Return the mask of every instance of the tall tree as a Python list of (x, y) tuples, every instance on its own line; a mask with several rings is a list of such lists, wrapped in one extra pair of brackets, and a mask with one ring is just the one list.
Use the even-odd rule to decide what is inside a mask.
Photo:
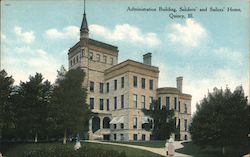
[(23, 133), (24, 138), (29, 138), (33, 136), (36, 143), (37, 141), (38, 135), (43, 136), (44, 136), (45, 132), (46, 132), (48, 112), (48, 107), (51, 95), (52, 87), (49, 81), (43, 81), (43, 79), (42, 74), (36, 73), (35, 77), (34, 75), (29, 77), (29, 81), (25, 82), (21, 82), (19, 87), (17, 90), (15, 98), (17, 100), (12, 100), (17, 103), (17, 107), (16, 113), (18, 118), (17, 119), (17, 128), (20, 133)]
[[(167, 110), (165, 106), (160, 107), (157, 101), (155, 100), (153, 103), (153, 105), (150, 110), (146, 110), (146, 109), (143, 110), (144, 114), (150, 116), (153, 120), (153, 129), (152, 133), (153, 137), (157, 140), (165, 140), (170, 138), (171, 134), (176, 132), (175, 122), (174, 115), (174, 110)], [(150, 122), (149, 125), (151, 125)]]
[(6, 74), (5, 70), (1, 70), (0, 73), (0, 139), (1, 137), (1, 130), (5, 127), (9, 128), (12, 124), (13, 126), (13, 120), (12, 116), (13, 114), (11, 111), (11, 103), (10, 99), (13, 88), (14, 79), (10, 76), (7, 76), (7, 72)]
[(58, 110), (53, 113), (57, 113), (52, 115), (51, 114), (51, 119), (54, 119), (59, 130), (63, 130), (64, 134), (64, 138), (63, 143), (66, 144), (66, 141), (68, 133), (77, 133), (88, 130), (88, 122), (90, 117), (90, 113), (91, 113), (88, 106), (86, 102), (86, 89), (83, 88), (83, 82), (85, 74), (84, 73), (80, 68), (76, 68), (78, 69), (73, 69), (68, 71), (65, 75), (64, 77), (60, 76), (60, 79), (57, 79), (56, 84), (57, 84), (54, 89), (53, 98), (53, 103), (52, 101), (53, 107), (53, 108)]
[(222, 152), (225, 153), (225, 147), (230, 146), (241, 145), (247, 142), (247, 137), (250, 125), (249, 120), (248, 111), (249, 113), (249, 108), (247, 104), (247, 97), (245, 97), (244, 92), (241, 86), (238, 86), (233, 93), (227, 87), (225, 90), (214, 88), (214, 91), (212, 93), (208, 93), (208, 96), (203, 99), (200, 104), (197, 104), (197, 110), (193, 118), (190, 128), (190, 132), (194, 143), (201, 146), (208, 146), (208, 145), (222, 148)]

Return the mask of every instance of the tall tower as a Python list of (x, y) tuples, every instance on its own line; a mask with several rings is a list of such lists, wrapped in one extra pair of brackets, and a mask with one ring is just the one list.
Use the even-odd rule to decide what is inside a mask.
[(89, 36), (89, 32), (87, 20), (85, 10), (85, 5), (86, 7), (85, 2), (85, 0), (84, 1), (84, 12), (81, 26), (80, 31), (80, 40), (85, 39), (87, 39)]

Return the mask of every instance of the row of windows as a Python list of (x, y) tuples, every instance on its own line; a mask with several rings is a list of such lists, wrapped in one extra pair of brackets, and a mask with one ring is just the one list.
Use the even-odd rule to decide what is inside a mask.
[[(141, 95), (141, 108), (146, 108), (146, 97), (145, 95)], [(135, 94), (134, 93), (133, 98), (134, 108), (138, 108), (138, 101), (137, 97), (139, 97)], [(125, 100), (124, 95), (121, 95), (120, 98), (120, 105), (121, 107), (119, 108), (124, 108), (125, 106)], [(113, 99), (114, 109), (115, 111), (118, 107), (118, 101), (117, 97), (114, 97)], [(100, 104), (99, 108), (100, 110), (104, 110), (104, 99), (99, 99), (99, 104)], [(106, 99), (106, 110), (109, 111), (110, 109), (110, 100), (108, 99)], [(90, 98), (90, 109), (94, 109), (94, 98)], [(152, 106), (153, 102), (153, 97), (150, 97), (150, 106)]]
[[(101, 59), (101, 55), (100, 54), (96, 54), (96, 60), (97, 62), (109, 63), (109, 64), (113, 65), (113, 61), (114, 62), (112, 57), (110, 57), (110, 61), (108, 62), (107, 57), (108, 56), (103, 55)], [(70, 66), (72, 66), (79, 62), (80, 62), (81, 59), (84, 55), (84, 50), (83, 50), (77, 54), (80, 54), (75, 56), (74, 55), (73, 59), (70, 60)], [(93, 52), (89, 52), (89, 56), (88, 54), (90, 60), (93, 60), (94, 56), (93, 58)]]
[[(104, 110), (104, 99), (99, 99), (99, 106), (100, 104), (99, 108), (100, 110)], [(121, 95), (120, 100), (121, 98), (121, 108), (124, 108), (125, 104), (124, 95)], [(110, 100), (108, 99), (106, 99), (106, 110), (109, 111), (110, 109)], [(90, 109), (94, 109), (94, 98), (90, 98)], [(116, 96), (115, 98), (114, 96), (114, 109), (115, 111), (118, 107), (117, 104), (118, 106), (117, 101), (118, 101)]]
[(113, 124), (113, 129), (124, 129), (124, 123), (120, 123), (120, 128), (117, 128), (117, 124)]
[(70, 65), (71, 67), (79, 62), (80, 62), (80, 61), (82, 57), (82, 55), (77, 55), (72, 59), (70, 61)]
[[(174, 110), (181, 112), (181, 105), (180, 101), (178, 101), (177, 97), (174, 97)], [(166, 109), (169, 110), (170, 110), (170, 97), (167, 96), (166, 99)], [(158, 104), (159, 108), (162, 108), (162, 103), (161, 105), (162, 101), (161, 103), (161, 97), (158, 97)], [(187, 113), (187, 104), (184, 104), (184, 113)]]
[[(110, 57), (110, 61), (108, 62), (107, 57), (108, 56), (103, 55), (102, 58), (100, 54), (96, 54), (95, 59), (98, 63), (99, 62), (108, 63), (112, 65), (113, 65), (113, 61), (114, 62), (112, 57)], [(94, 60), (94, 57), (93, 52), (89, 52), (89, 58), (90, 60)]]
[[(137, 134), (133, 134), (133, 140), (136, 141), (138, 140), (138, 135)], [(146, 139), (146, 135), (144, 134), (142, 134), (141, 139), (143, 141), (147, 140)], [(124, 141), (124, 134), (120, 134), (120, 140), (123, 141)], [(113, 140), (117, 140), (117, 134), (113, 134)]]
[[(136, 141), (138, 140), (138, 134), (133, 134), (133, 140)], [(146, 139), (146, 135), (144, 134), (142, 134), (141, 139), (143, 141), (147, 140)], [(123, 141), (124, 139), (124, 134), (120, 134), (120, 140)], [(117, 134), (115, 134), (113, 136), (115, 141), (116, 139), (117, 141)]]
[[(90, 81), (90, 91), (93, 92), (95, 91), (95, 83), (92, 81)], [(99, 83), (99, 91), (100, 93), (104, 93), (104, 83)], [(110, 82), (106, 83), (106, 93), (109, 93), (110, 89), (110, 83), (108, 83)], [(120, 88), (124, 88), (124, 81), (125, 81), (124, 77), (121, 77), (121, 84)], [(117, 90), (118, 86), (117, 82), (117, 78), (113, 83), (114, 83), (114, 90)]]
[[(95, 83), (92, 81), (90, 81), (90, 91), (93, 92), (95, 91)], [(100, 93), (104, 93), (104, 83), (99, 83), (99, 91)], [(145, 82), (146, 80), (147, 79), (143, 78), (141, 80), (141, 88), (144, 89), (146, 88)], [(118, 86), (118, 81), (116, 78), (113, 82), (113, 83), (114, 90), (117, 90)], [(138, 80), (137, 82), (137, 78), (135, 75), (133, 78), (133, 85), (134, 87), (138, 87), (137, 84)], [(154, 83), (153, 80), (149, 80), (149, 89), (152, 90), (153, 90)], [(121, 77), (121, 84), (120, 88), (124, 88), (124, 82), (125, 84), (124, 80), (125, 81), (124, 77)], [(106, 93), (108, 93), (110, 88), (110, 86), (109, 88), (110, 84), (108, 81), (106, 84)]]
[[(137, 76), (133, 76), (133, 86), (137, 88), (138, 86), (138, 77)], [(141, 78), (141, 88), (144, 89), (146, 88), (146, 79), (145, 78)], [(149, 89), (152, 90), (153, 90), (154, 83), (153, 80), (149, 80)]]

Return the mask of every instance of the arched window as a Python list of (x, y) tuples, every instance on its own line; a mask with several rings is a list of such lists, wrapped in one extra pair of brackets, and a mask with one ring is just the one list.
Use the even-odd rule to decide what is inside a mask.
[(95, 117), (92, 118), (92, 131), (93, 133), (100, 129), (100, 118), (95, 116)]
[(110, 123), (109, 125), (110, 121), (110, 118), (108, 117), (104, 117), (103, 122), (103, 128), (110, 128)]

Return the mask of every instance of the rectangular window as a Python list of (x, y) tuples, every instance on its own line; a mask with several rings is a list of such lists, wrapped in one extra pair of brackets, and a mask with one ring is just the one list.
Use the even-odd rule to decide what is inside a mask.
[(170, 109), (170, 97), (167, 96), (166, 99), (166, 110), (169, 111)]
[(119, 124), (121, 125), (121, 129), (124, 129), (124, 123)]
[(117, 124), (113, 124), (114, 129), (118, 128), (117, 127)]
[(114, 134), (114, 141), (116, 141), (116, 134)]
[(134, 108), (137, 108), (137, 95), (135, 93), (133, 96), (134, 106)]
[(114, 90), (117, 90), (117, 80), (114, 80)]
[(161, 102), (161, 97), (158, 97), (158, 109), (161, 109), (161, 105), (162, 107)]
[(109, 99), (107, 99), (106, 102), (106, 108), (108, 112), (110, 110), (109, 103)]
[(111, 58), (111, 65), (113, 65), (113, 58)]
[(137, 135), (138, 134), (133, 134), (133, 140), (136, 141), (138, 140)]
[(146, 139), (146, 138), (145, 134), (142, 134), (142, 141), (145, 141)]
[(121, 95), (121, 108), (124, 108), (124, 95)]
[(121, 88), (124, 88), (124, 77), (121, 77)]
[(180, 113), (180, 108), (181, 108), (180, 104), (180, 100), (178, 103), (178, 110)]
[(82, 48), (80, 53), (81, 53), (80, 57), (82, 58), (84, 55), (84, 49)]
[(137, 127), (137, 117), (134, 117), (133, 126), (134, 129), (138, 128)]
[(141, 97), (141, 106), (144, 110), (146, 108), (145, 97), (143, 94)]
[(189, 130), (187, 128), (187, 119), (185, 119), (184, 122), (184, 127), (185, 131)]
[(154, 110), (153, 97), (150, 97), (150, 109), (153, 110)]
[(144, 89), (145, 89), (145, 78), (142, 78), (141, 81), (141, 88)]
[(114, 108), (116, 111), (117, 107), (117, 97), (114, 97)]
[(153, 86), (153, 80), (149, 80), (149, 84), (151, 84), (149, 86), (150, 90), (153, 90), (154, 86), (153, 88), (154, 84)]
[(181, 120), (179, 118), (178, 120), (178, 128), (180, 128), (181, 124)]
[(136, 87), (137, 87), (137, 77), (135, 76), (133, 76), (133, 86)]
[(106, 83), (106, 92), (109, 93), (109, 83)]
[(174, 97), (174, 109), (177, 110), (177, 97)]
[(100, 89), (100, 93), (103, 93), (103, 88), (104, 84), (102, 83), (100, 83), (100, 87), (99, 91)]
[(187, 113), (187, 104), (184, 104), (184, 113)]
[(96, 59), (99, 63), (100, 59), (100, 54), (97, 54), (96, 57)]
[(94, 82), (90, 81), (90, 91), (93, 92), (94, 92)]
[(100, 110), (103, 110), (104, 108), (104, 104), (102, 103), (104, 103), (103, 99), (100, 99)]
[(107, 56), (103, 56), (103, 59), (104, 63), (107, 63)]
[(94, 98), (90, 98), (90, 109), (94, 109)]
[(93, 60), (93, 52), (89, 52), (89, 59), (92, 60)]

